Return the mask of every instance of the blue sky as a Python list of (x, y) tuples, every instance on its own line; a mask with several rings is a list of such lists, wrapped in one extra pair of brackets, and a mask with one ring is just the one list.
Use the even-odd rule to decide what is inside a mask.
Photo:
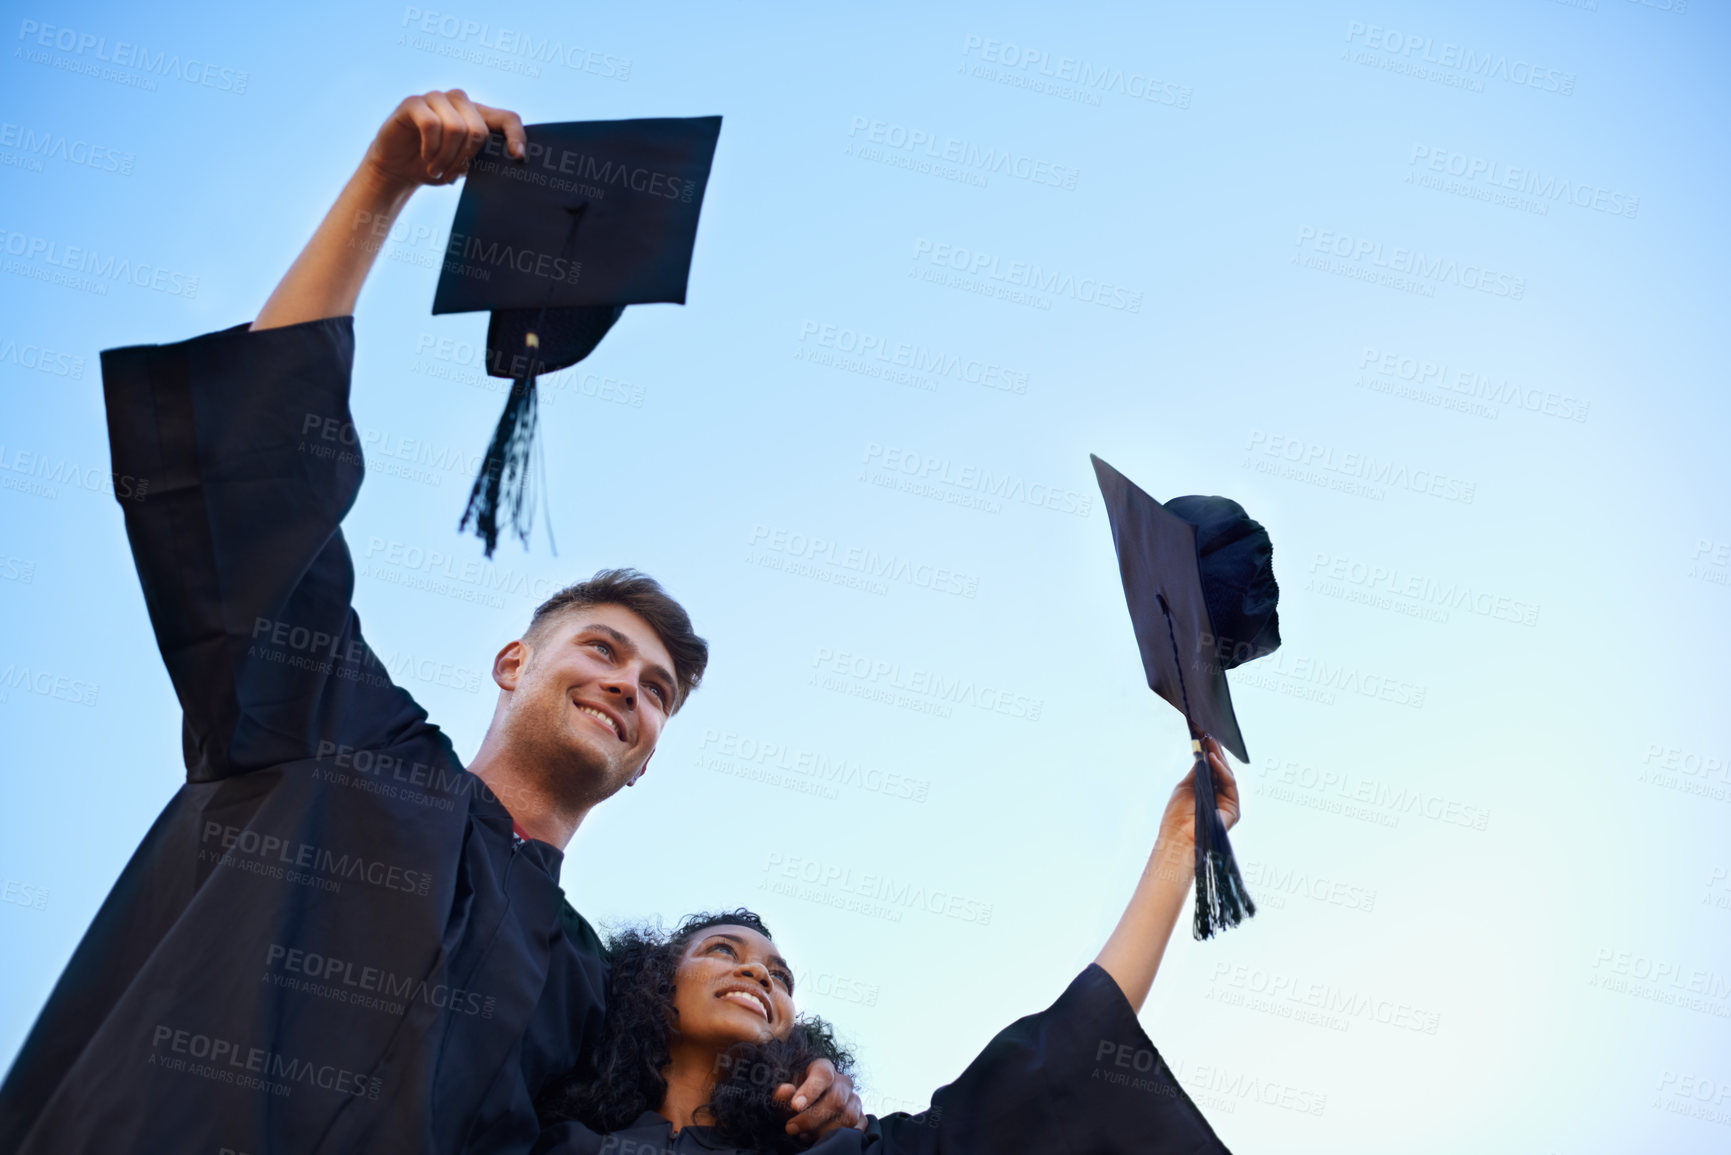
[[(558, 555), (505, 543), (490, 565), (454, 527), (502, 396), (475, 368), (483, 318), (428, 314), (457, 189), (419, 193), (359, 302), (354, 404), (370, 478), (346, 524), (368, 638), (468, 755), (492, 712), (484, 670), (544, 592), (608, 564), (644, 567), (684, 599), (715, 651), (706, 684), (669, 730), (646, 780), (584, 824), (564, 872), (572, 901), (602, 923), (746, 902), (765, 914), (822, 1012), (858, 1047), (869, 1107), (919, 1106), (1002, 1025), (1049, 1002), (1098, 949), (1133, 884), (1186, 753), (1179, 717), (1145, 691), (1087, 458), (1096, 451), (1156, 496), (1226, 493), (1271, 529), (1282, 590), (1283, 650), (1232, 675), (1250, 754), (1235, 845), (1263, 913), (1218, 941), (1175, 940), (1142, 1021), (1233, 1150), (1545, 1151), (1721, 1150), (1731, 1116), (1731, 731), (1723, 705), (1731, 589), (1725, 382), (1725, 12), (1706, 4), (1525, 0), (1511, 4), (1136, 5), (606, 8), (550, 4), (183, 6), (172, 16), (109, 3), (14, 9), (0, 84), (0, 635), (9, 804), (0, 813), (0, 1052), (13, 1053), (109, 885), (180, 778), (177, 705), (154, 648), (107, 478), (98, 350), (190, 336), (251, 318), (401, 96), (451, 86), (534, 121), (723, 114), (686, 305), (633, 307), (590, 361), (549, 381), (543, 423)], [(72, 246), (126, 275), (64, 277)]]

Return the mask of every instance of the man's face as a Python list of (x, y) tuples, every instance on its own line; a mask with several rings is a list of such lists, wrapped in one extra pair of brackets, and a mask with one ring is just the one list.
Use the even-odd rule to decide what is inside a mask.
[[(591, 804), (610, 796), (637, 775), (649, 759), (675, 703), (678, 686), (671, 657), (655, 631), (635, 613), (617, 604), (570, 608), (549, 620), (530, 638), (506, 647), (495, 664), (495, 681), (511, 692), (509, 740), (558, 768), (560, 780), (568, 783), (571, 799)], [(514, 646), (524, 648), (513, 661)]]

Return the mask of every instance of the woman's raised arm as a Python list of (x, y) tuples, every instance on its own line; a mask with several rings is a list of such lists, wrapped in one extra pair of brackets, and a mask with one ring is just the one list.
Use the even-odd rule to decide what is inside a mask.
[[(1162, 818), (1156, 842), (1134, 892), (1118, 924), (1095, 960), (1117, 983), (1132, 1006), (1139, 1012), (1150, 990), (1172, 932), (1193, 894), (1195, 842), (1195, 766), (1173, 790)], [(1233, 826), (1240, 815), (1236, 783), (1218, 743), (1208, 737), (1204, 744), (1213, 772), (1217, 807), (1227, 829)]]

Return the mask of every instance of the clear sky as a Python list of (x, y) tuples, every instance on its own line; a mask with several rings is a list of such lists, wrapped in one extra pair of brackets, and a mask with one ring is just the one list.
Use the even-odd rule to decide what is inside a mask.
[(98, 350), (182, 338), (251, 319), (401, 96), (455, 85), (533, 121), (723, 114), (686, 306), (633, 307), (590, 361), (549, 381), (543, 418), (557, 554), (505, 542), (491, 565), (454, 527), (503, 396), (476, 368), (484, 318), (428, 314), (456, 188), (419, 193), (360, 301), (354, 399), (370, 477), (347, 523), (367, 637), (468, 756), (491, 715), (488, 661), (545, 592), (608, 564), (644, 567), (682, 597), (715, 650), (706, 684), (668, 731), (646, 779), (584, 824), (564, 870), (572, 901), (601, 924), (745, 903), (764, 913), (819, 1011), (857, 1046), (869, 1107), (916, 1107), (1010, 1020), (1047, 1005), (1098, 949), (1132, 886), (1187, 752), (1180, 718), (1145, 689), (1087, 456), (1096, 451), (1158, 497), (1217, 492), (1241, 501), (1275, 541), (1284, 648), (1231, 676), (1252, 759), (1234, 843), (1262, 913), (1214, 942), (1175, 939), (1142, 1021), (1234, 1151), (1721, 1152), (1731, 1140), (1731, 717), (1724, 706), (1731, 603), (1724, 204), (1728, 21), (1721, 3), (1519, 0), (1509, 3), (894, 5), (309, 4), (8, 6), (0, 97), (0, 774), (0, 1057), (14, 1051), (113, 879), (181, 778), (177, 706), (155, 650), (108, 478)]

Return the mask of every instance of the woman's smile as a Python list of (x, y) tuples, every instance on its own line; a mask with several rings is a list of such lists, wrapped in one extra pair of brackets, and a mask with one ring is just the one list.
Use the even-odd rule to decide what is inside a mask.
[(716, 992), (716, 998), (735, 1003), (748, 1008), (768, 1022), (774, 1022), (774, 1014), (770, 999), (764, 992), (741, 983), (733, 983)]

